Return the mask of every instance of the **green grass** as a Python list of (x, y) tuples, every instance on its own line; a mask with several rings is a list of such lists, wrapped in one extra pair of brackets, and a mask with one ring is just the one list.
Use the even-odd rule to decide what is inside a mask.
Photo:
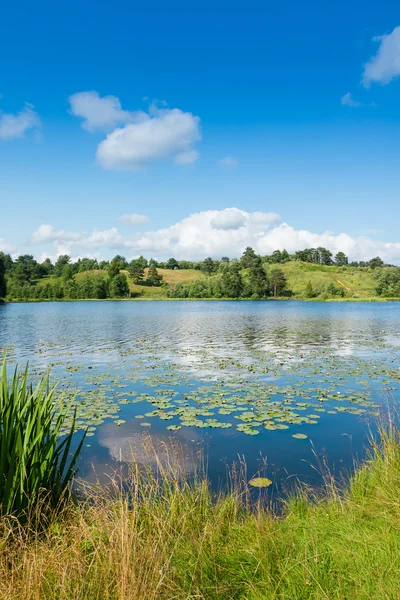
[(174, 452), (169, 451), (169, 462), (160, 461), (161, 475), (144, 474), (133, 465), (130, 477), (133, 493), (129, 500), (117, 481), (106, 490), (92, 490), (86, 502), (67, 510), (41, 535), (21, 533), (11, 537), (9, 521), (3, 517), (0, 523), (0, 597), (9, 600), (69, 599), (82, 600), (344, 600), (397, 600), (399, 596), (400, 546), (400, 448), (398, 434), (392, 429), (383, 434), (380, 446), (375, 445), (372, 456), (352, 477), (348, 486), (340, 491), (328, 476), (323, 494), (318, 496), (308, 491), (301, 492), (287, 502), (283, 514), (276, 516), (268, 508), (262, 494), (256, 507), (250, 508), (246, 487), (215, 496), (211, 493), (206, 479), (200, 476), (191, 484), (184, 478), (185, 466), (174, 460)]
[(375, 290), (376, 286), (376, 274), (372, 271), (362, 271), (358, 269), (350, 267), (343, 268), (339, 267), (329, 267), (296, 261), (294, 262), (289, 262), (279, 266), (286, 275), (288, 283), (288, 288), (293, 291), (295, 295), (300, 296), (304, 293), (308, 281), (311, 281), (314, 288), (322, 285), (326, 286), (332, 283), (337, 287), (342, 286), (346, 291), (350, 297), (356, 294), (363, 298), (377, 297)]

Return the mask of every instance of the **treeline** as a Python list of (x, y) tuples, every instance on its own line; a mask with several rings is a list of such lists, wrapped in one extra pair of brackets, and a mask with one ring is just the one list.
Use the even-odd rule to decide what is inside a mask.
[[(41, 300), (52, 299), (120, 298), (138, 295), (130, 292), (126, 271), (134, 284), (140, 285), (163, 286), (163, 278), (157, 269), (181, 270), (194, 269), (203, 272), (209, 278), (167, 288), (166, 295), (172, 298), (261, 298), (291, 295), (284, 273), (279, 269), (279, 265), (291, 261), (298, 261), (318, 265), (378, 269), (377, 274), (386, 266), (380, 256), (364, 262), (350, 262), (346, 253), (338, 252), (335, 256), (324, 247), (305, 249), (290, 255), (286, 250), (277, 250), (269, 255), (261, 256), (248, 246), (240, 259), (231, 259), (225, 256), (218, 260), (210, 257), (196, 262), (171, 258), (165, 261), (148, 260), (142, 256), (128, 262), (124, 256), (116, 255), (111, 261), (83, 258), (74, 261), (67, 255), (60, 255), (54, 264), (49, 258), (40, 263), (31, 255), (22, 255), (14, 259), (8, 254), (0, 253), (0, 298)], [(397, 269), (391, 269), (382, 274), (377, 285), (377, 295), (389, 297), (400, 297)], [(311, 283), (305, 291), (305, 297), (317, 297), (340, 296), (345, 294), (344, 288), (333, 285), (313, 289)]]
[[(174, 287), (168, 288), (167, 293), (168, 297), (173, 298), (245, 298), (260, 299), (269, 297), (288, 296), (292, 295), (291, 291), (287, 289), (287, 280), (282, 270), (278, 268), (268, 269), (266, 264), (262, 260), (261, 256), (257, 255), (253, 249), (248, 246), (240, 259), (231, 261), (222, 259), (219, 263), (216, 275), (207, 279), (195, 281), (187, 284), (178, 284)], [(210, 268), (215, 269), (214, 261), (208, 263)], [(213, 260), (208, 258), (204, 262)]]

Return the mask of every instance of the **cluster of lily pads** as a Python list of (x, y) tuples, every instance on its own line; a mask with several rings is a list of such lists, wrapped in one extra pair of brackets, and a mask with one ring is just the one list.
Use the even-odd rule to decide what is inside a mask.
[[(84, 348), (78, 353), (45, 343), (37, 350), (38, 359), (35, 370), (38, 377), (43, 371), (44, 358), (48, 357), (54, 379), (59, 380), (58, 408), (70, 416), (65, 424), (67, 429), (77, 405), (76, 429), (87, 429), (90, 437), (105, 420), (113, 420), (118, 427), (134, 416), (143, 428), (149, 428), (154, 420), (169, 422), (164, 425), (168, 431), (177, 431), (184, 427), (207, 429), (230, 429), (253, 437), (263, 431), (280, 431), (295, 426), (317, 425), (322, 416), (345, 412), (354, 415), (377, 415), (383, 395), (395, 392), (400, 380), (400, 355), (397, 347), (388, 349), (382, 341), (372, 354), (367, 347), (364, 353), (348, 356), (334, 353), (331, 348), (317, 345), (262, 347), (233, 340), (228, 348), (212, 341), (198, 346), (185, 346), (143, 337), (120, 345), (107, 340), (94, 352)], [(292, 437), (305, 440), (307, 434), (296, 429)]]

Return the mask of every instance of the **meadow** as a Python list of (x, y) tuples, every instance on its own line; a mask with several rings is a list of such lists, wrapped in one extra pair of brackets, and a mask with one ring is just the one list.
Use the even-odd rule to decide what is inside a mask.
[[(346, 485), (338, 486), (327, 474), (324, 489), (317, 494), (300, 486), (296, 495), (285, 501), (281, 512), (277, 513), (270, 507), (262, 490), (251, 500), (249, 489), (240, 476), (225, 493), (212, 494), (205, 475), (200, 473), (191, 480), (186, 479), (171, 451), (170, 463), (155, 473), (141, 471), (133, 462), (124, 487), (117, 478), (105, 489), (85, 489), (86, 496), (77, 505), (69, 504), (57, 515), (50, 516), (44, 528), (18, 527), (12, 519), (2, 516), (0, 523), (0, 598), (10, 600), (68, 599), (81, 600), (199, 600), (395, 600), (399, 595), (400, 519), (400, 447), (398, 433), (393, 427), (384, 431), (379, 442), (374, 445), (369, 460), (359, 467)], [(131, 495), (126, 493), (128, 482)]]

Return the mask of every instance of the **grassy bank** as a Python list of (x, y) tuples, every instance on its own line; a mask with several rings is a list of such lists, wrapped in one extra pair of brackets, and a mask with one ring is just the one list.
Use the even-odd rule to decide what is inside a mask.
[(390, 431), (374, 449), (370, 459), (356, 471), (347, 488), (341, 492), (328, 481), (323, 497), (317, 497), (305, 492), (288, 502), (283, 515), (273, 516), (262, 497), (256, 510), (249, 510), (245, 491), (233, 491), (215, 498), (211, 493), (205, 479), (200, 477), (193, 483), (179, 481), (176, 463), (164, 468), (162, 479), (144, 477), (133, 467), (131, 475), (133, 494), (129, 500), (114, 487), (112, 491), (93, 491), (86, 502), (67, 508), (44, 532), (37, 534), (24, 530), (12, 535), (10, 521), (2, 517), (0, 536), (0, 597), (8, 600), (71, 599), (160, 600), (164, 599), (249, 600), (286, 599), (351, 600), (356, 599), (393, 600), (399, 598), (400, 541), (400, 448), (398, 435)]

